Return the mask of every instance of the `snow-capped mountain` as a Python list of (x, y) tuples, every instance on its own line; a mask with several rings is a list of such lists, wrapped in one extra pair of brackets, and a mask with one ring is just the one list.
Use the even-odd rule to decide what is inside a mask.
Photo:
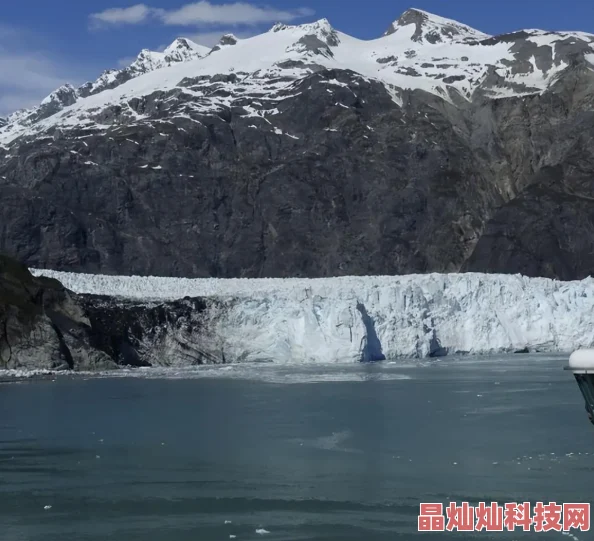
[(76, 89), (71, 84), (67, 83), (50, 94), (41, 102), (40, 106), (30, 111), (26, 110), (19, 111), (10, 116), (3, 124), (20, 125), (28, 126), (53, 115), (81, 99), (118, 86), (129, 80), (152, 71), (187, 61), (201, 58), (207, 55), (210, 49), (197, 44), (186, 38), (178, 38), (162, 52), (151, 51), (145, 48), (141, 51), (134, 62), (124, 69), (113, 69), (105, 71), (95, 82), (88, 82)]
[[(8, 125), (0, 130), (0, 142), (7, 143), (21, 135), (42, 132), (53, 126), (68, 126), (95, 123), (103, 108), (119, 103), (123, 108), (122, 117), (136, 118), (135, 111), (128, 110), (130, 98), (142, 98), (152, 93), (177, 89), (194, 98), (196, 112), (215, 112), (249, 96), (255, 99), (266, 95), (274, 100), (277, 94), (313, 72), (323, 69), (347, 70), (383, 83), (399, 102), (402, 90), (421, 89), (451, 101), (458, 98), (472, 100), (477, 94), (492, 97), (525, 95), (543, 92), (577, 59), (594, 62), (594, 35), (576, 32), (550, 32), (531, 30), (493, 37), (454, 21), (411, 8), (391, 25), (381, 38), (369, 41), (360, 40), (335, 30), (326, 19), (297, 26), (277, 24), (267, 33), (243, 40), (227, 35), (211, 50), (181, 37), (162, 52), (142, 50), (135, 61), (124, 70), (107, 70), (96, 81), (87, 83), (78, 89), (66, 85), (50, 94), (35, 111), (20, 112), (8, 118)], [(200, 82), (190, 88), (182, 82), (194, 79), (203, 81), (217, 74), (235, 74), (226, 84), (228, 96), (213, 96)]]
[(178, 38), (162, 52), (157, 52), (143, 49), (131, 65), (121, 70), (109, 70), (105, 72), (94, 82), (85, 83), (79, 90), (80, 97), (86, 97), (115, 87), (143, 74), (179, 63), (201, 58), (207, 55), (210, 49), (197, 44), (186, 38)]
[(383, 36), (394, 34), (405, 27), (409, 27), (414, 25), (415, 29), (410, 39), (415, 42), (420, 43), (428, 43), (432, 44), (460, 42), (475, 43), (490, 37), (490, 36), (458, 22), (448, 19), (417, 9), (409, 9), (397, 20), (393, 22)]
[(13, 114), (0, 127), (0, 189), (4, 195), (0, 216), (0, 249), (15, 255), (31, 266), (75, 271), (182, 276), (320, 276), (464, 271), (513, 272), (561, 278), (583, 278), (594, 271), (594, 194), (589, 179), (594, 178), (594, 34), (531, 30), (491, 36), (457, 22), (411, 8), (391, 24), (380, 38), (365, 41), (345, 34), (324, 19), (297, 26), (277, 24), (265, 33), (244, 40), (227, 34), (210, 50), (182, 38), (162, 52), (143, 51), (126, 69), (109, 71), (78, 89), (64, 84), (34, 109)]

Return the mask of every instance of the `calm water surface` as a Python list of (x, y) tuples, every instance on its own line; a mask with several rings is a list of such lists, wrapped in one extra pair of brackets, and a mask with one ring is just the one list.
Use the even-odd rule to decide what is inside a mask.
[(488, 359), (456, 359), (419, 365), (388, 363), (363, 366), (279, 366), (265, 365), (206, 368), (182, 373), (152, 372), (149, 377), (63, 378), (0, 384), (0, 541), (213, 541), (230, 539), (368, 541), (418, 538), (433, 539), (594, 539), (594, 533), (420, 534), (415, 531), (420, 501), (522, 501), (591, 502), (594, 498), (594, 428), (588, 423), (579, 390), (561, 357), (520, 355)]

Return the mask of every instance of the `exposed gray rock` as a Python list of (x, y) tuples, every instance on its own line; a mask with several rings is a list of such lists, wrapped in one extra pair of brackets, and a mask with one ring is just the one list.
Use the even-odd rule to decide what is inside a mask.
[(180, 365), (189, 366), (198, 364), (225, 362), (224, 351), (217, 349), (216, 340), (210, 340), (202, 320), (207, 304), (202, 299), (187, 299), (166, 303), (139, 303), (107, 298), (77, 295), (63, 288), (59, 282), (53, 279), (32, 277), (26, 267), (0, 254), (0, 369), (91, 370), (106, 370), (124, 366)]
[(203, 364), (222, 363), (233, 360), (225, 358), (224, 351), (216, 347), (216, 341), (209, 339), (210, 330), (203, 319), (209, 306), (205, 300), (188, 298), (178, 301), (158, 303), (137, 302), (98, 296), (85, 295), (78, 297), (93, 330), (89, 341), (91, 346), (107, 353), (118, 365), (133, 366), (190, 366)]
[(75, 103), (77, 99), (77, 93), (75, 88), (68, 84), (66, 84), (49, 95), (35, 111), (28, 121), (33, 122), (37, 122), (53, 115), (64, 108), (69, 106)]
[(466, 77), (463, 75), (455, 75), (453, 76), (444, 77), (443, 80), (443, 81), (449, 84), (450, 84), (457, 81), (461, 81), (465, 79)]
[(111, 368), (116, 365), (105, 352), (89, 346), (88, 338), (92, 331), (84, 312), (77, 303), (74, 295), (64, 289), (56, 280), (32, 277), (26, 268), (10, 258), (0, 255), (0, 368), (49, 369), (102, 369)]
[(221, 50), (222, 47), (227, 46), (232, 46), (237, 44), (237, 38), (232, 34), (225, 34), (220, 38), (219, 43), (212, 48), (211, 52), (215, 52), (216, 51)]
[(298, 44), (301, 50), (305, 52), (310, 52), (314, 54), (321, 54), (328, 57), (332, 57), (333, 55), (332, 51), (329, 45), (316, 36), (314, 35), (306, 35), (298, 40)]
[[(257, 105), (263, 117), (248, 115), (240, 103), (213, 116), (188, 110), (185, 118), (177, 115), (191, 98), (180, 91), (157, 93), (127, 104), (134, 111), (155, 117), (152, 123), (129, 125), (120, 122), (121, 112), (104, 110), (98, 116), (114, 128), (100, 135), (79, 128), (56, 137), (21, 142), (6, 159), (0, 150), (0, 187), (3, 197), (0, 249), (14, 253), (29, 266), (89, 272), (183, 276), (325, 276), (468, 270), (510, 272), (579, 279), (592, 273), (592, 262), (588, 256), (592, 187), (589, 180), (594, 169), (592, 101), (594, 82), (591, 71), (579, 63), (545, 94), (494, 100), (477, 98), (472, 102), (449, 103), (422, 91), (403, 91), (399, 107), (381, 84), (340, 69), (317, 71), (285, 91), (287, 97)], [(537, 189), (543, 171), (556, 167), (556, 187)], [(562, 221), (552, 216), (561, 211), (553, 202), (557, 193), (563, 193)], [(274, 127), (266, 121), (266, 111), (275, 108)], [(244, 106), (256, 107), (251, 98)]]
[[(376, 62), (381, 64), (385, 64), (393, 62), (397, 62), (397, 57), (390, 55), (392, 56), (384, 57), (376, 59)], [(427, 67), (427, 64), (423, 64), (423, 67)]]

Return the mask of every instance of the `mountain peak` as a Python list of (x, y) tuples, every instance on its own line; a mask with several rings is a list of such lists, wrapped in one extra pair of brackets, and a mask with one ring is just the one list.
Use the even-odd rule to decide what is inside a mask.
[(314, 32), (320, 31), (328, 34), (329, 33), (334, 32), (334, 30), (327, 18), (323, 18), (316, 21), (310, 23), (306, 23), (299, 25), (289, 25), (284, 23), (278, 22), (273, 25), (269, 32), (278, 32), (286, 30), (295, 29), (301, 29), (306, 31), (316, 33)]
[(432, 44), (460, 41), (476, 41), (490, 37), (490, 36), (468, 26), (451, 19), (449, 19), (415, 8), (410, 8), (403, 13), (397, 20), (393, 22), (384, 34), (386, 36), (397, 33), (401, 29), (414, 25), (415, 29), (411, 39), (417, 42), (426, 42)]
[(66, 83), (51, 93), (42, 101), (40, 105), (47, 105), (51, 104), (56, 103), (64, 105), (70, 105), (76, 101), (76, 91), (74, 87), (70, 84)]
[(158, 68), (163, 64), (164, 58), (164, 54), (159, 52), (152, 51), (148, 49), (142, 49), (133, 63), (128, 67), (131, 69), (143, 73), (151, 71)]
[(320, 28), (326, 28), (330, 29), (332, 28), (330, 23), (328, 19), (326, 18), (322, 18), (312, 23), (310, 23), (311, 25)]
[(210, 52), (215, 52), (220, 50), (223, 48), (227, 48), (235, 45), (238, 43), (238, 39), (235, 35), (231, 33), (227, 33), (222, 36), (221, 37), (217, 45), (212, 48)]
[(193, 50), (201, 47), (196, 43), (188, 39), (189, 38), (178, 37), (166, 48), (162, 51), (166, 54), (169, 52), (181, 49), (188, 49)]
[(301, 25), (297, 27), (315, 33), (321, 32), (322, 34), (326, 35), (336, 32), (332, 26), (327, 18), (323, 18), (314, 22)]
[(167, 62), (181, 62), (206, 56), (209, 52), (210, 48), (202, 46), (187, 38), (181, 37), (177, 37), (163, 52)]
[(235, 35), (231, 33), (228, 33), (223, 35), (220, 39), (219, 43), (222, 45), (234, 45), (237, 43), (238, 39)]
[(291, 26), (284, 23), (278, 22), (276, 23), (275, 23), (269, 31), (270, 32), (277, 32), (285, 30), (291, 27)]

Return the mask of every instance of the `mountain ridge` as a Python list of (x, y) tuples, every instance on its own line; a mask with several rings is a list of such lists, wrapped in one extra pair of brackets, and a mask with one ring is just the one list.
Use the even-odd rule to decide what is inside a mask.
[(64, 86), (36, 110), (0, 126), (0, 187), (4, 195), (4, 208), (0, 210), (0, 249), (15, 255), (31, 267), (80, 272), (198, 277), (289, 277), (467, 271), (517, 273), (566, 279), (583, 278), (594, 270), (594, 191), (589, 179), (594, 177), (594, 35), (530, 30), (490, 37), (462, 24), (409, 9), (392, 33), (366, 42), (335, 30), (325, 18), (305, 25), (274, 25), (268, 32), (246, 39), (226, 36), (204, 56), (189, 43), (189, 54), (153, 70), (155, 57), (144, 53), (146, 70), (85, 97), (73, 97), (74, 87)]
[[(362, 75), (375, 76), (387, 83), (403, 88), (420, 88), (427, 91), (440, 93), (442, 97), (447, 97), (448, 86), (455, 89), (468, 100), (482, 82), (481, 77), (488, 81), (496, 79), (499, 84), (483, 86), (492, 91), (492, 97), (497, 97), (498, 86), (504, 87), (505, 91), (502, 95), (531, 93), (543, 90), (549, 82), (548, 72), (565, 68), (566, 64), (547, 59), (542, 66), (526, 64), (517, 81), (508, 73), (500, 73), (511, 60), (505, 57), (510, 51), (503, 48), (484, 62), (480, 69), (465, 69), (459, 62), (468, 62), (479, 65), (471, 59), (464, 61), (465, 55), (458, 51), (457, 66), (448, 63), (447, 57), (435, 64), (435, 58), (424, 58), (419, 62), (409, 62), (417, 53), (414, 49), (407, 49), (407, 44), (431, 46), (456, 43), (476, 47), (485, 42), (487, 48), (506, 43), (506, 38), (524, 32), (528, 42), (532, 40), (534, 44), (552, 42), (547, 36), (568, 40), (576, 37), (583, 42), (582, 53), (594, 55), (594, 35), (577, 32), (550, 32), (539, 30), (526, 30), (495, 36), (491, 36), (458, 22), (411, 7), (391, 24), (388, 30), (378, 38), (370, 40), (359, 40), (335, 30), (327, 19), (323, 18), (313, 22), (296, 25), (277, 23), (264, 33), (245, 40), (223, 36), (221, 41), (212, 48), (201, 46), (186, 38), (176, 38), (162, 53), (143, 49), (129, 66), (120, 70), (112, 69), (106, 70), (96, 81), (85, 83), (75, 90), (69, 82), (47, 96), (36, 109), (19, 111), (5, 118), (6, 126), (0, 126), (0, 141), (9, 137), (11, 125), (32, 125), (72, 105), (79, 100), (113, 89), (133, 79), (156, 70), (205, 58), (221, 49), (227, 39), (232, 39), (233, 44), (250, 41), (267, 34), (290, 31), (300, 34), (293, 48), (301, 41), (303, 53), (309, 51), (301, 40), (308, 35), (323, 40), (325, 35), (332, 36), (332, 43), (326, 43), (332, 57), (332, 47), (338, 46), (339, 35), (360, 44), (373, 44), (383, 39), (386, 56), (381, 57), (373, 51), (371, 61), (379, 63), (384, 67), (395, 66), (396, 77), (389, 73), (387, 77), (368, 69)], [(400, 60), (388, 53), (406, 55), (409, 61)], [(501, 54), (501, 62), (497, 68), (496, 57)], [(489, 72), (488, 66), (495, 67), (495, 75)], [(530, 52), (517, 51), (517, 54), (526, 56)], [(401, 41), (399, 32), (407, 33)], [(349, 66), (344, 66), (358, 71), (356, 66)], [(446, 80), (445, 84), (438, 84), (440, 79)], [(393, 43), (384, 43), (387, 37)], [(424, 83), (428, 80), (435, 84)], [(435, 69), (435, 65), (444, 67)]]
[(114, 87), (142, 74), (179, 62), (183, 62), (204, 56), (210, 52), (209, 48), (197, 44), (187, 38), (179, 37), (161, 52), (143, 49), (129, 66), (122, 69), (107, 69), (93, 82), (89, 81), (76, 88), (71, 83), (66, 83), (51, 93), (41, 101), (38, 107), (16, 111), (3, 120), (8, 124), (12, 122), (34, 122), (52, 115), (63, 108), (73, 104), (78, 100)]

